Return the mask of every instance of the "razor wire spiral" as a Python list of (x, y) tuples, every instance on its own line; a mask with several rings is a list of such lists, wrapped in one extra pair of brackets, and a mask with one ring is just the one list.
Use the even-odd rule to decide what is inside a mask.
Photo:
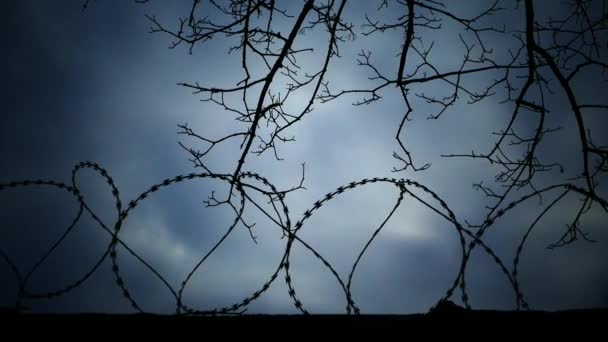
[[(356, 267), (370, 245), (402, 202), (405, 196), (409, 196), (432, 210), (451, 224), (459, 238), (461, 257), (458, 274), (440, 299), (445, 300), (451, 298), (458, 289), (463, 303), (470, 308), (465, 276), (471, 253), (478, 246), (492, 258), (513, 289), (518, 309), (530, 309), (520, 286), (517, 272), (521, 254), (531, 230), (547, 211), (567, 194), (571, 192), (586, 196), (607, 210), (607, 201), (571, 184), (557, 184), (528, 194), (511, 203), (488, 219), (482, 228), (475, 232), (461, 224), (452, 210), (433, 190), (413, 180), (390, 178), (371, 178), (353, 182), (337, 188), (315, 202), (294, 225), (285, 199), (286, 195), (280, 191), (266, 178), (256, 173), (244, 172), (235, 180), (232, 175), (207, 173), (192, 173), (168, 178), (150, 187), (124, 206), (118, 189), (108, 171), (94, 162), (79, 162), (72, 170), (71, 184), (48, 180), (28, 180), (0, 183), (0, 191), (11, 188), (34, 187), (50, 187), (68, 192), (77, 199), (79, 206), (77, 214), (60, 236), (27, 272), (22, 271), (7, 252), (0, 245), (0, 256), (12, 271), (19, 286), (16, 307), (25, 299), (47, 299), (66, 295), (86, 282), (109, 259), (116, 284), (123, 296), (137, 312), (145, 313), (145, 308), (129, 289), (121, 271), (117, 247), (121, 247), (135, 258), (164, 284), (174, 297), (176, 314), (207, 315), (236, 314), (267, 291), (283, 271), (289, 295), (295, 307), (303, 314), (309, 314), (293, 283), (289, 260), (294, 243), (298, 243), (319, 259), (338, 281), (345, 297), (347, 314), (360, 314), (350, 289)], [(125, 219), (145, 200), (163, 189), (179, 183), (206, 178), (220, 180), (235, 187), (239, 205), (233, 206), (235, 217), (224, 234), (190, 271), (178, 289), (174, 288), (159, 272), (125, 243), (119, 236), (126, 225)], [(183, 302), (182, 294), (190, 279), (234, 230), (242, 220), (246, 202), (252, 202), (281, 229), (286, 237), (285, 248), (276, 268), (261, 287), (248, 296), (235, 304), (213, 309), (195, 309)], [(400, 194), (393, 208), (360, 251), (346, 282), (323, 256), (297, 234), (309, 219), (319, 209), (328, 202), (347, 193), (353, 189), (376, 183), (393, 184)], [(77, 279), (57, 289), (38, 292), (27, 290), (31, 277), (75, 228), (76, 224), (86, 213), (112, 237), (105, 250), (93, 265)], [(514, 257), (512, 271), (482, 239), (486, 230), (509, 211), (534, 197), (547, 192), (563, 191), (536, 219), (521, 239)], [(87, 203), (76, 182), (78, 171), (88, 168), (104, 178), (112, 193), (116, 210), (116, 220), (112, 226), (103, 222)], [(250, 196), (249, 191), (258, 191), (270, 197), (277, 215), (276, 219), (258, 205)], [(249, 179), (260, 182), (269, 190), (264, 190), (247, 182)], [(413, 189), (430, 196), (432, 203), (415, 194)]]

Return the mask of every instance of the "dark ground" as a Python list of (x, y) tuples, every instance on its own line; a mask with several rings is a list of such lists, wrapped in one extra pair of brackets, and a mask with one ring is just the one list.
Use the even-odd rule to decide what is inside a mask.
[[(192, 316), (171, 316), (140, 314), (124, 315), (84, 314), (75, 315), (53, 314), (18, 314), (7, 312), (0, 314), (0, 329), (4, 336), (24, 336), (32, 333), (60, 337), (78, 336), (82, 339), (142, 337), (146, 335), (160, 337), (165, 335), (187, 340), (193, 336), (198, 340), (218, 336), (229, 338), (242, 335), (254, 340), (272, 338), (288, 339), (313, 337), (317, 339), (333, 335), (362, 337), (399, 336), (403, 337), (440, 335), (464, 338), (492, 338), (510, 336), (527, 340), (530, 336), (561, 336), (592, 337), (604, 341), (608, 332), (608, 309), (586, 309), (553, 312), (531, 311), (524, 312), (479, 310), (409, 315), (360, 315), (356, 316), (336, 315), (257, 315), (196, 317)], [(7, 341), (15, 338), (1, 339)]]

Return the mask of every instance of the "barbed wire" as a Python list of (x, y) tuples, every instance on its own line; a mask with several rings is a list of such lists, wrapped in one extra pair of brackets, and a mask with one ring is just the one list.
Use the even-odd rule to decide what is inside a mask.
[[(47, 299), (66, 295), (85, 283), (109, 257), (116, 284), (124, 297), (137, 312), (147, 312), (139, 303), (128, 288), (120, 269), (118, 247), (123, 248), (156, 276), (172, 294), (176, 302), (175, 314), (206, 315), (237, 314), (267, 291), (283, 270), (289, 295), (295, 307), (303, 314), (310, 313), (296, 294), (290, 260), (295, 241), (309, 251), (331, 272), (342, 288), (346, 301), (346, 314), (361, 313), (350, 290), (356, 268), (367, 249), (407, 196), (419, 202), (453, 225), (458, 235), (461, 252), (461, 261), (457, 275), (452, 284), (438, 302), (450, 299), (458, 286), (461, 293), (461, 298), (466, 307), (470, 308), (465, 279), (465, 275), (472, 251), (478, 246), (491, 257), (510, 283), (515, 293), (517, 308), (529, 309), (518, 280), (518, 270), (524, 245), (530, 233), (543, 216), (569, 193), (577, 193), (600, 205), (604, 210), (608, 211), (608, 203), (600, 197), (594, 196), (584, 189), (567, 183), (552, 186), (532, 192), (511, 203), (494, 217), (491, 222), (476, 232), (463, 226), (448, 205), (431, 189), (413, 180), (390, 178), (371, 178), (353, 182), (339, 187), (314, 203), (293, 226), (284, 193), (280, 191), (266, 178), (256, 173), (244, 172), (235, 180), (231, 174), (192, 173), (168, 178), (148, 188), (123, 208), (120, 193), (108, 171), (94, 162), (80, 162), (73, 168), (71, 185), (51, 180), (24, 180), (0, 184), (0, 191), (8, 189), (34, 186), (49, 187), (68, 192), (78, 200), (79, 209), (75, 217), (56, 241), (28, 271), (21, 270), (5, 250), (0, 245), (0, 255), (12, 270), (19, 287), (15, 308), (21, 308), (24, 300)], [(120, 237), (129, 216), (141, 203), (163, 189), (184, 182), (206, 178), (218, 180), (234, 186), (240, 195), (237, 206), (233, 206), (235, 214), (231, 224), (219, 240), (196, 264), (181, 283), (179, 289), (175, 289), (158, 271), (124, 242)], [(182, 294), (190, 279), (235, 229), (240, 224), (249, 227), (243, 218), (246, 203), (253, 204), (275, 223), (286, 237), (285, 248), (276, 268), (262, 287), (236, 304), (210, 309), (196, 309), (184, 304)], [(398, 199), (390, 212), (374, 232), (360, 251), (345, 281), (328, 260), (298, 235), (307, 221), (324, 205), (356, 188), (377, 183), (393, 184), (399, 192)], [(112, 238), (98, 260), (75, 281), (64, 285), (58, 289), (42, 292), (32, 292), (28, 288), (32, 276), (67, 238), (85, 212)], [(562, 192), (536, 218), (525, 233), (517, 247), (511, 272), (502, 260), (482, 239), (486, 230), (507, 212), (538, 195), (558, 190)], [(84, 169), (91, 169), (105, 179), (111, 190), (116, 210), (116, 220), (113, 225), (108, 225), (91, 209), (76, 182), (77, 174)], [(268, 196), (270, 204), (277, 202), (283, 214), (271, 213), (261, 207), (251, 196), (253, 190)], [(432, 198), (432, 204), (415, 194), (415, 189)], [(247, 182), (248, 179), (260, 182), (265, 186), (266, 190)], [(209, 205), (229, 204), (217, 202)]]

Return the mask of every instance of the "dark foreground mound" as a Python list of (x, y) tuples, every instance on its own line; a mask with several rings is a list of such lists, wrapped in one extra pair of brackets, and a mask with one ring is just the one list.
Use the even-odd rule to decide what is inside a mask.
[(402, 315), (253, 315), (231, 316), (171, 316), (142, 314), (122, 315), (90, 314), (40, 314), (3, 312), (0, 316), (0, 327), (5, 337), (16, 335), (42, 334), (46, 337), (55, 336), (67, 337), (71, 335), (84, 339), (106, 336), (118, 338), (132, 336), (161, 336), (210, 338), (214, 336), (233, 337), (240, 334), (254, 338), (292, 339), (306, 336), (320, 338), (330, 335), (375, 336), (389, 335), (400, 336), (440, 335), (451, 336), (497, 338), (506, 335), (527, 338), (531, 333), (544, 335), (605, 336), (608, 332), (608, 309), (585, 309), (552, 312), (536, 311), (516, 312), (512, 311), (460, 310), (433, 311), (426, 314)]

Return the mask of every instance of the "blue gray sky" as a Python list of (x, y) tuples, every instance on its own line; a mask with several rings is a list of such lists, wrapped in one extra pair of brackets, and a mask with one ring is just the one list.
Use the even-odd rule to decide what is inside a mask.
[[(178, 141), (194, 146), (200, 143), (176, 133), (183, 122), (212, 138), (241, 127), (230, 114), (177, 85), (178, 81), (230, 87), (242, 77), (239, 56), (225, 54), (231, 42), (217, 39), (196, 47), (191, 55), (186, 48), (167, 49), (171, 41), (165, 34), (148, 34), (150, 23), (143, 15), (154, 14), (169, 25), (177, 24), (177, 16), (186, 14), (188, 1), (160, 2), (139, 5), (129, 1), (98, 0), (82, 14), (79, 1), (24, 1), (9, 3), (3, 38), (7, 63), (3, 75), (0, 127), (0, 182), (44, 178), (69, 183), (73, 164), (88, 159), (106, 168), (118, 186), (124, 204), (150, 187), (166, 178), (195, 171)], [(305, 189), (290, 194), (286, 200), (294, 222), (320, 198), (337, 187), (362, 178), (399, 176), (423, 183), (444, 199), (461, 221), (480, 222), (488, 200), (471, 186), (479, 181), (491, 182), (498, 169), (481, 160), (440, 158), (440, 154), (488, 150), (494, 138), (491, 133), (504, 126), (513, 107), (499, 103), (499, 95), (471, 106), (464, 101), (450, 109), (439, 121), (425, 119), (437, 108), (422, 101), (414, 102), (415, 112), (403, 138), (418, 164), (432, 163), (428, 171), (393, 173), (396, 129), (404, 110), (397, 89), (385, 89), (382, 100), (369, 106), (352, 107), (355, 96), (313, 106), (315, 110), (288, 131), (297, 141), (279, 145), (278, 152), (284, 160), (276, 161), (271, 153), (248, 157), (245, 170), (261, 173), (281, 189), (299, 184), (302, 163), (306, 163)], [(407, 197), (365, 256), (354, 277), (353, 296), (363, 313), (409, 313), (426, 311), (444, 294), (459, 270), (460, 246), (453, 226), (411, 198)], [(554, 251), (544, 247), (557, 240), (573, 216), (579, 199), (572, 195), (551, 212), (534, 231), (523, 254), (520, 277), (525, 295), (533, 308), (550, 310), (608, 305), (608, 235), (606, 213), (594, 208), (581, 223), (597, 243), (580, 242)], [(202, 180), (179, 184), (150, 196), (125, 220), (121, 238), (177, 287), (196, 262), (223, 234), (234, 217), (228, 208), (205, 208), (203, 203), (213, 190), (226, 193), (227, 186), (218, 181)], [(188, 305), (205, 310), (239, 302), (262, 286), (278, 265), (286, 243), (279, 228), (248, 204), (245, 219), (255, 223), (256, 245), (241, 225), (196, 274), (184, 295)], [(306, 224), (299, 235), (328, 259), (344, 279), (362, 246), (392, 208), (398, 194), (393, 186), (378, 184), (358, 188), (322, 207)], [(7, 189), (0, 191), (0, 247), (26, 271), (72, 220), (78, 209), (77, 201), (65, 192), (42, 187)], [(73, 233), (31, 278), (32, 291), (51, 291), (79, 278), (103, 253), (111, 238), (86, 214)], [(132, 312), (115, 283), (108, 259), (84, 285), (60, 298), (25, 301), (33, 310), (59, 312)], [(296, 244), (291, 257), (294, 286), (305, 307), (313, 313), (343, 313), (346, 299), (335, 279), (311, 253)], [(403, 33), (397, 30), (381, 36), (359, 37), (343, 46), (341, 59), (332, 60), (328, 78), (335, 89), (370, 84), (366, 71), (356, 65), (357, 52), (370, 49), (381, 70), (396, 70)], [(471, 304), (474, 308), (513, 309), (516, 301), (508, 281), (487, 254), (475, 251), (467, 275)], [(555, 123), (565, 128), (543, 145), (543, 155), (566, 166), (565, 174), (553, 173), (546, 175), (547, 184), (577, 175), (579, 145), (563, 94), (558, 92), (549, 101)], [(121, 268), (130, 291), (145, 311), (169, 313), (176, 306), (167, 288), (136, 260), (119, 250)], [(535, 199), (493, 226), (483, 238), (510, 267), (520, 237), (543, 206)], [(104, 222), (112, 223), (117, 216), (109, 187), (99, 175), (83, 170), (77, 181), (88, 203)], [(421, 32), (421, 39), (436, 40), (434, 60), (439, 69), (450, 70), (460, 62), (463, 51), (457, 37), (458, 27), (446, 21), (444, 31)], [(296, 313), (281, 275), (268, 291), (248, 307), (248, 313)], [(239, 145), (228, 143), (210, 155), (207, 162), (220, 172), (231, 173), (240, 155)], [(13, 306), (18, 284), (7, 264), (0, 264), (0, 306)], [(379, 18), (374, 1), (350, 1), (345, 16), (359, 29), (366, 13)], [(606, 86), (593, 83), (591, 75), (584, 76), (577, 91), (591, 103), (601, 103)], [(606, 119), (599, 110), (586, 117), (599, 146), (607, 144)], [(327, 44), (323, 32), (309, 32), (296, 43), (324, 50)], [(488, 36), (499, 60), (513, 40)], [(486, 1), (468, 1), (458, 11), (464, 16), (480, 11)], [(521, 8), (498, 19), (512, 26), (523, 25)], [(301, 58), (302, 65), (316, 67), (323, 53), (315, 52)], [(425, 94), (445, 93), (445, 85), (436, 82), (423, 87)], [(472, 84), (490, 82), (493, 75), (466, 79)], [(299, 0), (286, 9), (297, 15)], [(540, 16), (548, 1), (537, 1)], [(299, 108), (305, 106), (296, 97), (290, 105)], [(506, 7), (513, 8), (515, 1), (504, 1)]]

